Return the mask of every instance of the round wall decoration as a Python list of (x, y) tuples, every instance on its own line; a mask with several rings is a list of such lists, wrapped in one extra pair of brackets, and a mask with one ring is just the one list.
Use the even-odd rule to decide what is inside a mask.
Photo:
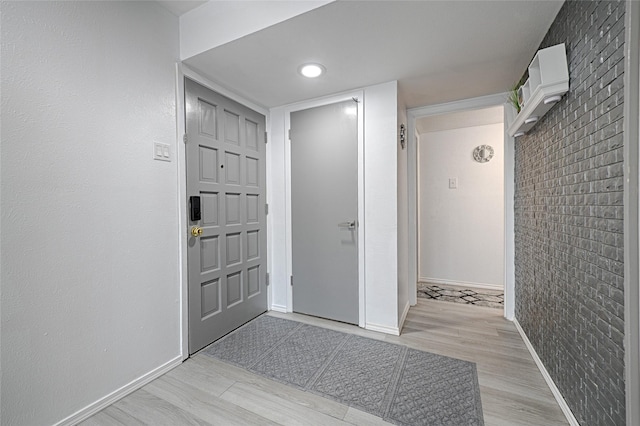
[(480, 145), (474, 149), (473, 153), (473, 157), (477, 162), (484, 163), (490, 161), (494, 154), (494, 149), (489, 145)]

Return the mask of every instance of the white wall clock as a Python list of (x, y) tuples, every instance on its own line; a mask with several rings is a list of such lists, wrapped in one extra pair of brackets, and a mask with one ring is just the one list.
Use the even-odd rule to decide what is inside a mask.
[(494, 149), (489, 145), (481, 145), (476, 147), (473, 152), (473, 156), (474, 160), (478, 162), (483, 163), (490, 161), (494, 154)]

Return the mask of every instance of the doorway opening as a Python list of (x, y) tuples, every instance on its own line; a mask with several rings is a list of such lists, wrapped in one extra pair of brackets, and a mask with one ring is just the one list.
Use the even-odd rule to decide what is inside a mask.
[[(418, 145), (421, 132), (418, 127), (421, 120), (430, 117), (436, 117), (436, 121), (443, 123), (447, 114), (458, 113), (465, 113), (496, 107), (502, 108), (503, 123), (502, 128), (503, 157), (501, 162), (503, 173), (503, 205), (502, 209), (503, 253), (502, 271), (504, 294), (504, 317), (510, 320), (514, 319), (514, 218), (513, 214), (514, 168), (514, 139), (508, 135), (504, 123), (511, 122), (513, 111), (506, 105), (507, 93), (498, 94), (463, 100), (444, 104), (414, 108), (408, 110), (408, 155), (410, 159), (408, 166), (409, 247), (409, 295), (411, 304), (415, 305), (417, 301), (419, 274), (419, 236), (418, 217), (419, 213), (418, 180)], [(457, 176), (447, 174), (444, 191), (456, 192), (461, 188), (449, 190), (449, 178), (456, 178)], [(466, 165), (471, 165), (473, 160), (473, 150), (483, 144), (477, 143), (468, 154)], [(452, 185), (459, 187), (463, 182), (454, 179)], [(483, 227), (484, 221), (480, 220), (476, 226)], [(476, 284), (483, 283), (476, 279), (469, 281)], [(483, 245), (482, 250), (486, 251), (491, 249)], [(439, 155), (437, 148), (432, 155)], [(458, 252), (454, 252), (453, 256), (458, 256)], [(494, 161), (493, 157), (488, 163)]]
[(500, 106), (427, 116), (416, 120), (417, 170), (417, 210), (418, 274), (417, 297), (429, 299), (504, 309), (504, 108)]

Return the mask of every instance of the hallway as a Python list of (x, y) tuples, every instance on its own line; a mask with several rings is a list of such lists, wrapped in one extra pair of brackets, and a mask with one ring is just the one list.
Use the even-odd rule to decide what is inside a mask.
[[(374, 416), (313, 394), (304, 392), (214, 359), (200, 353), (173, 370), (85, 421), (82, 425), (151, 424), (193, 425), (222, 424), (229, 425), (302, 424), (311, 425), (344, 424), (367, 425), (388, 424)], [(405, 345), (414, 348), (474, 362), (477, 366), (485, 425), (490, 426), (543, 425), (548, 426), (568, 424), (513, 324), (503, 318), (501, 310), (420, 299), (417, 305), (411, 308), (400, 337), (363, 330), (357, 327), (297, 314), (268, 313), (271, 315)]]

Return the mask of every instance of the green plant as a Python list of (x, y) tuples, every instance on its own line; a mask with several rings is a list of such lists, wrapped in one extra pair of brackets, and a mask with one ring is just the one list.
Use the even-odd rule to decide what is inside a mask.
[(512, 104), (518, 113), (520, 112), (521, 108), (518, 93), (519, 86), (517, 82), (510, 90), (509, 93), (507, 101)]

